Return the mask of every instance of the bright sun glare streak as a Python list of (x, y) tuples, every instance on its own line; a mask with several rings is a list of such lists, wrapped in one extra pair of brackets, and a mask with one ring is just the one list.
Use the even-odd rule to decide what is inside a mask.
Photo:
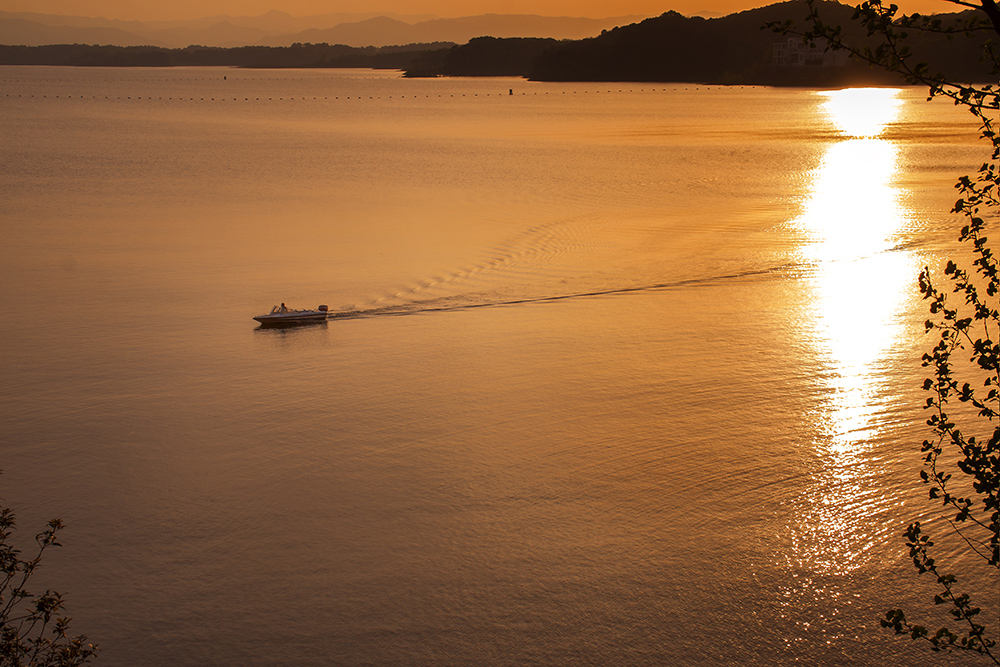
[(898, 89), (856, 89), (826, 92), (822, 109), (846, 139), (831, 145), (815, 175), (810, 198), (798, 223), (809, 239), (803, 248), (804, 259), (815, 265), (813, 309), (811, 313), (817, 345), (827, 370), (823, 374), (828, 397), (818, 424), (821, 436), (817, 441), (817, 452), (827, 463), (814, 494), (810, 494), (802, 518), (793, 532), (797, 562), (819, 571), (844, 571), (860, 565), (873, 535), (864, 517), (856, 515), (851, 509), (864, 494), (865, 455), (879, 429), (872, 419), (878, 403), (879, 379), (876, 364), (898, 335), (898, 327), (893, 316), (913, 279), (909, 254), (893, 250), (907, 217), (893, 183), (898, 167), (898, 148), (878, 136), (899, 113), (901, 102)]
[(911, 279), (907, 269), (909, 257), (891, 250), (905, 218), (891, 183), (897, 164), (897, 149), (887, 142), (874, 139), (855, 139), (833, 145), (816, 177), (812, 198), (803, 218), (813, 242), (805, 249), (809, 259), (818, 263), (816, 277), (816, 317), (819, 334), (833, 367), (834, 407), (829, 413), (833, 448), (842, 453), (849, 451), (854, 443), (870, 435), (867, 417), (874, 377), (871, 366), (890, 345), (896, 334), (892, 316)]
[(902, 102), (897, 89), (869, 88), (858, 88), (835, 91), (828, 91), (819, 94), (827, 98), (823, 105), (823, 109), (842, 134), (848, 137), (862, 138), (869, 137), (876, 137), (897, 117)]
[(907, 256), (891, 251), (906, 217), (892, 183), (898, 167), (898, 149), (888, 141), (875, 138), (898, 115), (901, 102), (898, 89), (850, 89), (824, 93), (823, 110), (842, 132), (854, 138), (832, 145), (815, 177), (811, 196), (800, 222), (811, 240), (803, 250), (807, 258), (816, 263), (816, 313), (818, 333), (833, 368), (832, 379), (834, 398), (829, 416), (833, 450), (845, 455), (869, 433), (867, 416), (875, 381), (871, 366), (897, 335), (891, 318), (910, 280)]

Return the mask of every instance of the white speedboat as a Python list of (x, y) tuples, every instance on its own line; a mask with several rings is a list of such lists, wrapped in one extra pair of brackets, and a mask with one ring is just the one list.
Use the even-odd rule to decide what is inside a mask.
[(269, 313), (252, 317), (264, 327), (287, 326), (320, 322), (326, 321), (328, 314), (328, 306), (320, 305), (314, 310), (308, 310), (288, 309), (283, 302), (280, 306), (274, 306)]

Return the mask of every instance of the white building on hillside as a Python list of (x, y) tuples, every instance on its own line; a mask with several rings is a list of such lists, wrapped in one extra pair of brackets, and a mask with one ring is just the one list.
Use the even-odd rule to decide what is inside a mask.
[(801, 38), (789, 37), (785, 43), (775, 43), (773, 46), (772, 65), (782, 67), (840, 67), (846, 65), (848, 60), (848, 53), (843, 50), (836, 51), (826, 50), (825, 42), (809, 43), (803, 42)]

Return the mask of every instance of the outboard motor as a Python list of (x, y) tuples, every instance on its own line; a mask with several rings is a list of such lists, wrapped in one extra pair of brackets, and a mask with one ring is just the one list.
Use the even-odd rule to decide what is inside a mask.
[(326, 305), (319, 305), (317, 309), (318, 310), (323, 312), (327, 312), (328, 310), (328, 306)]

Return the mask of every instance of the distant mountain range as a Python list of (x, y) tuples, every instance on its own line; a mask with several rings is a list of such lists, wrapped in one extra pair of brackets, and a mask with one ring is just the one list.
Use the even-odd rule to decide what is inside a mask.
[(464, 43), (478, 36), (509, 37), (546, 37), (558, 39), (581, 39), (598, 35), (603, 31), (644, 18), (640, 15), (622, 16), (601, 19), (492, 14), (446, 19), (423, 15), (335, 14), (295, 17), (277, 10), (256, 17), (215, 16), (191, 21), (141, 22), (17, 12), (0, 12), (0, 44), (32, 46), (56, 44), (77, 44), (181, 48), (191, 45), (221, 47), (260, 46), (289, 46), (296, 43), (327, 43), (358, 47), (440, 42)]

